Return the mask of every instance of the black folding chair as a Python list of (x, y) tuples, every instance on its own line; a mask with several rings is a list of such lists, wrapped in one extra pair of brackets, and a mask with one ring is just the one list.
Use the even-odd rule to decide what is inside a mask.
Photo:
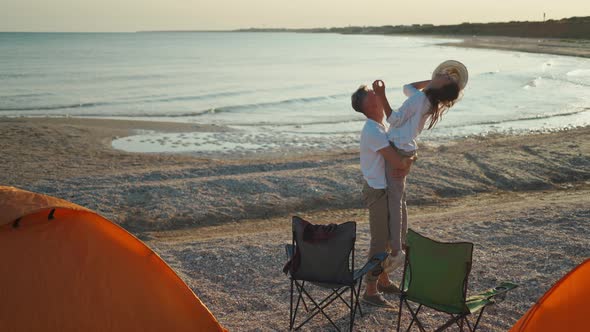
[[(314, 225), (294, 215), (292, 219), (292, 229), (293, 233), (292, 244), (285, 246), (289, 260), (283, 271), (289, 275), (291, 281), (290, 296), (290, 319), (289, 326), (291, 330), (300, 328), (314, 317), (321, 313), (339, 332), (340, 329), (324, 310), (335, 301), (339, 299), (348, 307), (350, 318), (350, 331), (352, 331), (357, 310), (362, 314), (359, 297), (362, 279), (365, 274), (383, 261), (387, 255), (386, 253), (377, 254), (373, 257), (359, 270), (354, 270), (356, 230), (356, 222), (348, 222), (337, 225)], [(329, 295), (320, 301), (316, 301), (310, 294), (308, 285), (310, 284), (330, 291)], [(305, 308), (307, 315), (300, 324), (296, 326), (296, 318), (301, 303)], [(294, 297), (294, 289), (298, 291)], [(350, 292), (349, 296), (344, 293)], [(306, 300), (310, 302), (309, 307)]]

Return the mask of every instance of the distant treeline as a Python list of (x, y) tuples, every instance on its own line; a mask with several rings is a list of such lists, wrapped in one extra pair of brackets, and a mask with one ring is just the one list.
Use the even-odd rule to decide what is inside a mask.
[(235, 30), (239, 32), (295, 32), (318, 33), (363, 34), (396, 34), (453, 35), (498, 36), (536, 38), (549, 38), (590, 39), (590, 16), (585, 17), (575, 17), (558, 20), (549, 20), (542, 22), (516, 21), (501, 23), (464, 23), (456, 25), (442, 25), (436, 26), (431, 24), (399, 25), (395, 26), (391, 25), (375, 27), (361, 27), (355, 26), (335, 28), (291, 29), (259, 29), (255, 28)]

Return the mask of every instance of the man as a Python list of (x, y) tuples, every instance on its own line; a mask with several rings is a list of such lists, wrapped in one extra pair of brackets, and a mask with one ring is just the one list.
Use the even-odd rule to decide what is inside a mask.
[[(360, 150), (360, 164), (364, 180), (363, 199), (369, 210), (370, 231), (371, 237), (369, 253), (369, 258), (377, 253), (391, 251), (391, 243), (389, 225), (386, 172), (391, 172), (392, 177), (402, 177), (408, 174), (411, 164), (396, 152), (389, 142), (387, 136), (388, 125), (385, 120), (385, 114), (380, 98), (364, 84), (351, 97), (352, 108), (356, 111), (364, 114), (367, 118), (361, 133)], [(383, 307), (393, 307), (384, 297), (380, 292), (392, 294), (399, 293), (399, 289), (393, 284), (388, 275), (381, 264), (367, 274), (366, 281), (366, 289), (362, 298), (363, 302), (371, 305)], [(395, 167), (386, 170), (385, 161)], [(400, 261), (394, 264), (399, 265)]]

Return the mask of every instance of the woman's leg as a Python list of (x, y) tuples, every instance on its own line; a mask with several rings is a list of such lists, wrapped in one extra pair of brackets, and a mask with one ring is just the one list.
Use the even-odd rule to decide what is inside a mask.
[[(406, 190), (404, 189), (404, 190), (402, 198), (402, 217), (401, 234), (401, 238), (402, 248), (405, 248), (406, 243), (406, 239), (408, 227), (408, 217), (406, 199)], [(406, 187), (404, 183), (404, 188)]]
[(407, 222), (407, 214), (404, 202), (405, 177), (393, 177), (390, 170), (392, 166), (386, 162), (386, 176), (388, 188), (387, 187), (389, 214), (389, 230), (390, 244), (392, 251), (392, 255), (395, 256), (402, 248), (402, 234), (404, 218), (404, 213)]

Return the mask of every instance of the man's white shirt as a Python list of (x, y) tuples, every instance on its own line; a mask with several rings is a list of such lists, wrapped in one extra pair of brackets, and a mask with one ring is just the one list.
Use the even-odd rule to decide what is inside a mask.
[(362, 173), (369, 186), (375, 189), (385, 189), (387, 186), (385, 174), (385, 162), (383, 156), (377, 151), (389, 146), (389, 143), (387, 135), (388, 125), (387, 123), (379, 123), (371, 119), (367, 119), (361, 132), (360, 147), (360, 164)]

